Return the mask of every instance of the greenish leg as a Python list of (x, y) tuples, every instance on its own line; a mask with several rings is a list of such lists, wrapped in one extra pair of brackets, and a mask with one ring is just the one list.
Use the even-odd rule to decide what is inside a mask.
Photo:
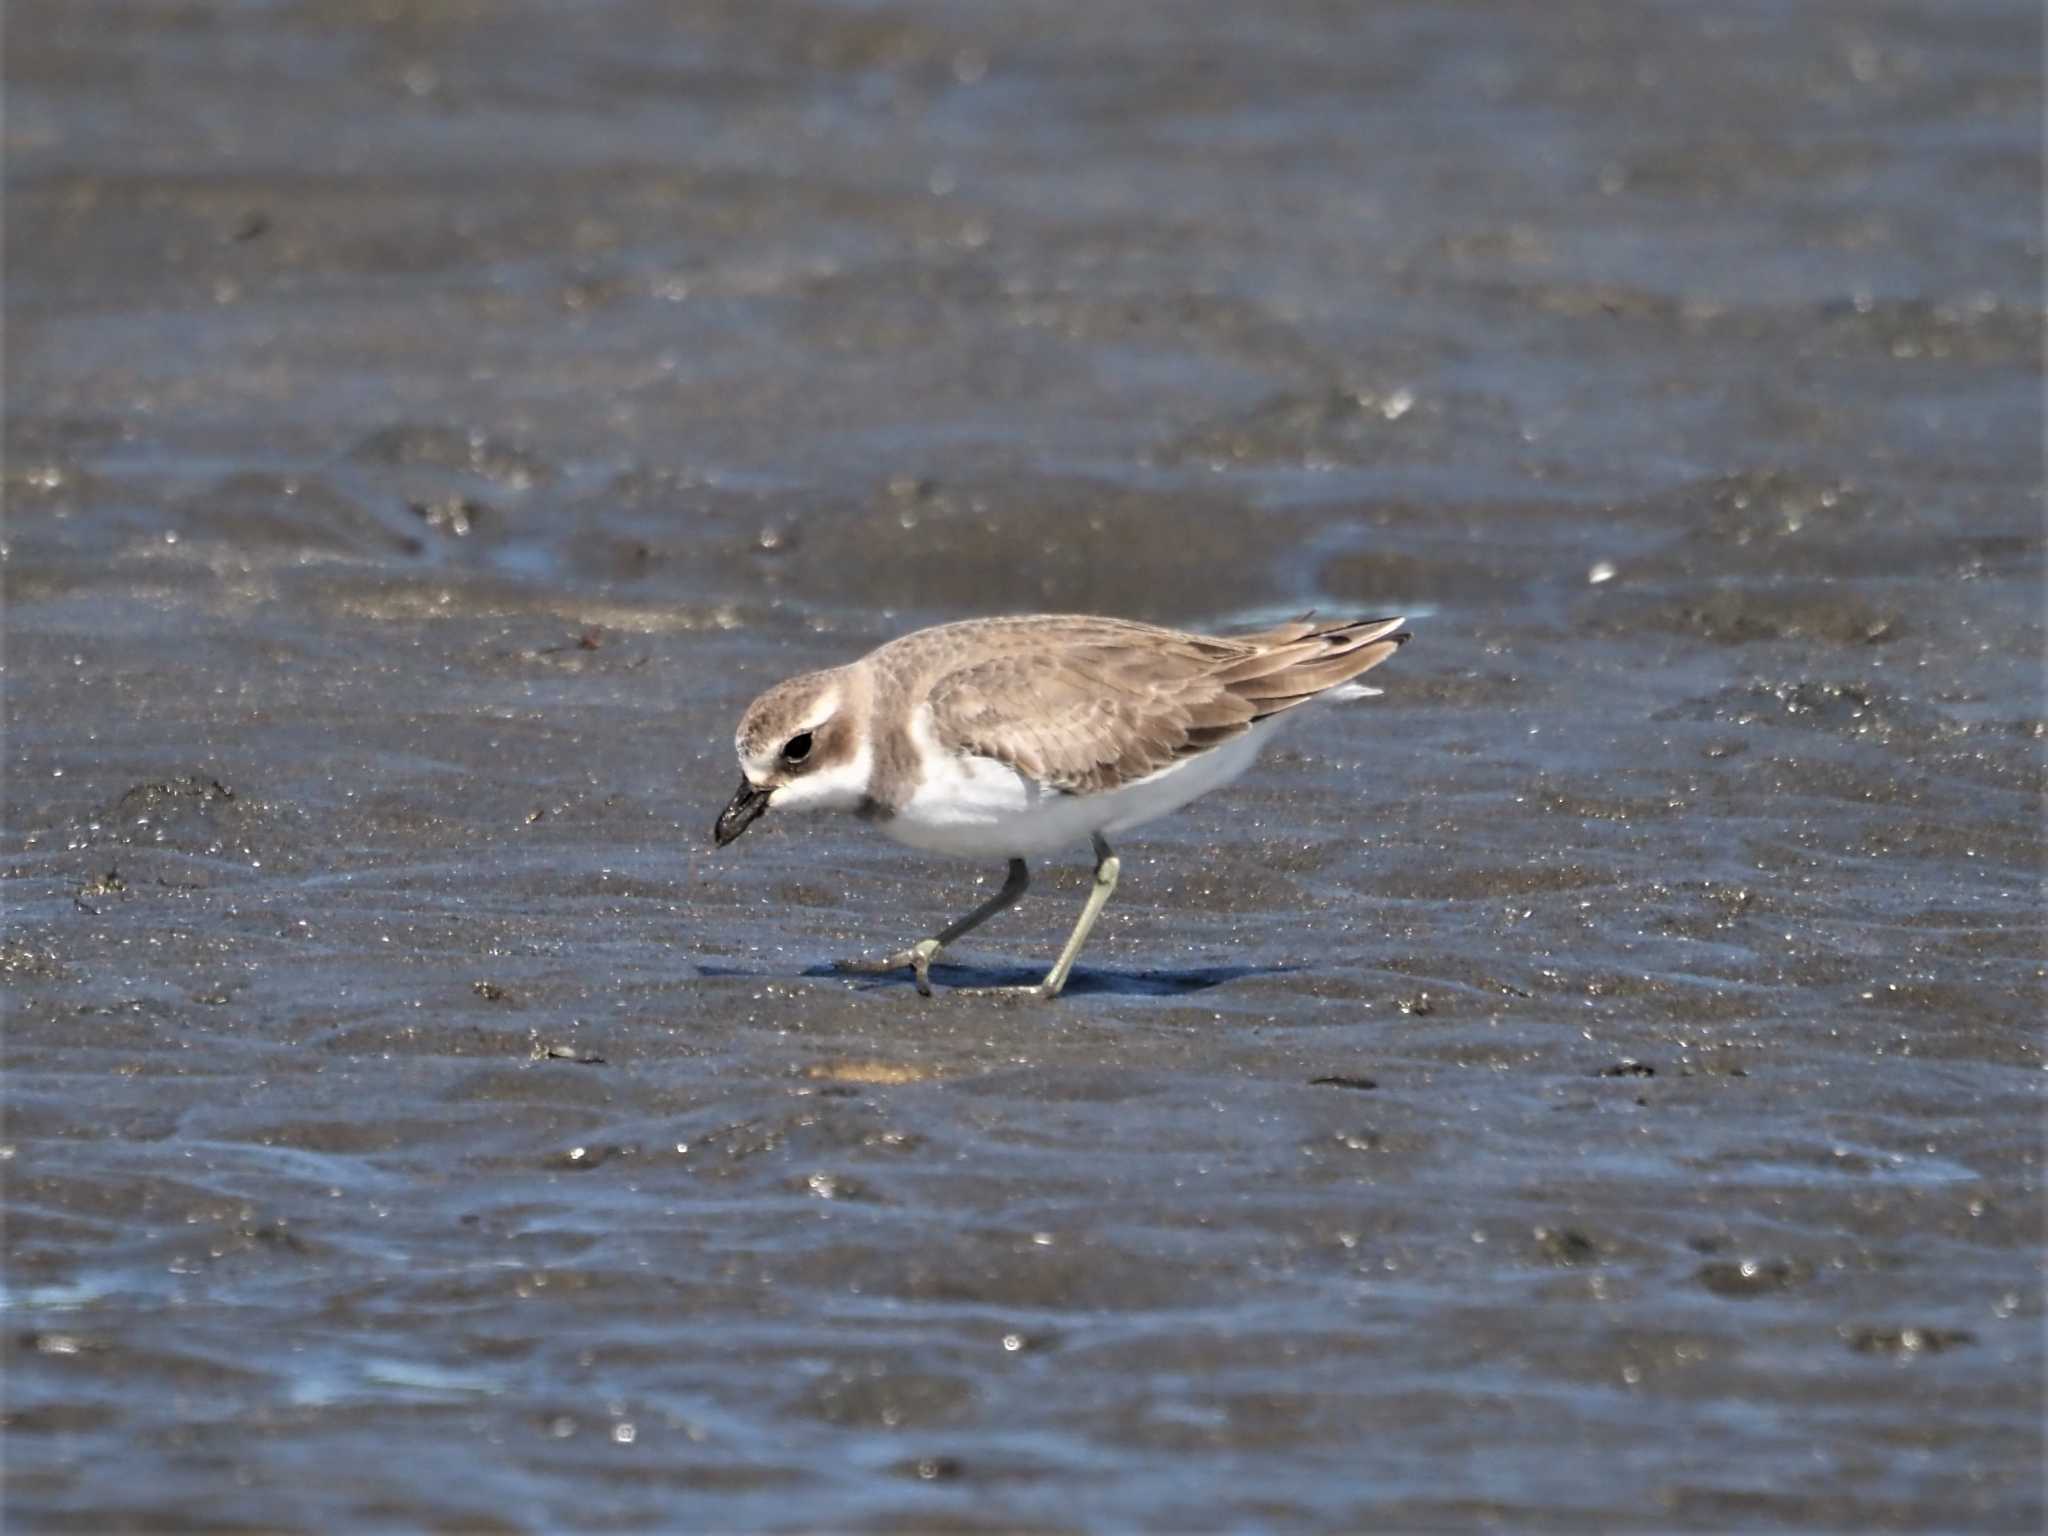
[(1054, 965), (1037, 989), (1047, 999), (1058, 996), (1066, 984), (1072, 967), (1102, 911), (1116, 888), (1120, 871), (1120, 861), (1112, 852), (1103, 837), (1098, 833), (1091, 836), (1097, 860), (1093, 885), (1078, 921)]
[(1012, 858), (1003, 885), (990, 898), (931, 938), (921, 940), (907, 949), (877, 960), (843, 960), (836, 963), (839, 970), (860, 973), (881, 973), (911, 967), (919, 995), (930, 997), (929, 966), (943, 948), (1012, 905), (1024, 895), (1029, 883), (1028, 869), (1023, 858)]
[(1101, 912), (1115, 890), (1120, 870), (1120, 862), (1101, 835), (1091, 834), (1096, 860), (1093, 885), (1081, 914), (1058, 958), (1043, 980), (1036, 985), (959, 989), (971, 995), (1029, 995), (1044, 999), (1054, 998), (1063, 991), (1075, 962)]

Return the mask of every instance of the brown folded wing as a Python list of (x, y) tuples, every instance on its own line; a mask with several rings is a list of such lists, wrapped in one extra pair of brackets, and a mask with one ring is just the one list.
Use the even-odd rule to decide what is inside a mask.
[(1069, 793), (1100, 793), (1145, 777), (1188, 755), (1226, 742), (1261, 721), (1355, 678), (1390, 655), (1407, 639), (1396, 619), (1375, 619), (1328, 626), (1304, 619), (1254, 636), (1216, 638), (1105, 623), (1085, 627), (1048, 625), (1025, 648), (947, 672), (934, 681), (928, 699), (940, 743), (1006, 763), (1035, 782)]

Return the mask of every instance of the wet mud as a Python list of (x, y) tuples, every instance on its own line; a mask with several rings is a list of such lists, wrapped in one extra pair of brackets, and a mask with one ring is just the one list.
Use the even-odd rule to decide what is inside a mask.
[[(82, 8), (32, 0), (9, 12), (5, 600), (5, 1503), (14, 1529), (2037, 1529), (2042, 1495), (2042, 669), (2040, 14), (2024, 3), (1691, 9), (1533, 4), (1115, 8), (338, 5)], [(1224, 627), (1311, 607), (1415, 616), (1382, 698), (1304, 721), (1239, 786), (1129, 840), (1119, 894), (1055, 1006), (948, 996), (953, 985), (1035, 979), (1084, 895), (1084, 851), (934, 969), (937, 997), (831, 967), (934, 930), (1003, 873), (912, 856), (857, 825), (762, 824), (714, 856), (738, 709), (764, 684), (943, 617), (1056, 607)]]

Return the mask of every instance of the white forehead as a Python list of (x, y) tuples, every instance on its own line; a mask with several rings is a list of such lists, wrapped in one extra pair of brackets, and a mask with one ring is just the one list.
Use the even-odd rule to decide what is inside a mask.
[(768, 723), (771, 728), (765, 731), (760, 749), (750, 758), (745, 749), (747, 732), (744, 726), (735, 736), (735, 750), (746, 768), (764, 773), (773, 767), (787, 741), (794, 736), (817, 728), (835, 715), (841, 703), (841, 690), (835, 685), (823, 690), (801, 711)]

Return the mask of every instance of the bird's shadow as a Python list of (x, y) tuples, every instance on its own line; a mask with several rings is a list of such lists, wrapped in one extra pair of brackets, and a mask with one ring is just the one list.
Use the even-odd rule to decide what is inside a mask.
[[(1077, 967), (1070, 975), (1064, 991), (1068, 996), (1176, 996), (1198, 992), (1248, 977), (1284, 974), (1301, 968), (1297, 966), (1222, 965), (1171, 969), (1117, 970)], [(930, 972), (935, 992), (958, 989), (1033, 987), (1043, 980), (1044, 968), (947, 964), (934, 965)], [(914, 987), (913, 975), (908, 967), (884, 973), (847, 972), (830, 963), (807, 968), (800, 973), (805, 978), (830, 978), (857, 982), (859, 991)]]
[[(1198, 967), (1124, 970), (1078, 967), (1071, 973), (1063, 993), (1070, 996), (1155, 997), (1193, 994), (1242, 979), (1293, 974), (1306, 968), (1296, 964), (1253, 965), (1235, 964)], [(960, 989), (1032, 987), (1044, 979), (1043, 967), (958, 964), (949, 962), (933, 965), (930, 974), (936, 993)], [(914, 988), (913, 974), (908, 967), (877, 973), (847, 970), (832, 962), (813, 964), (793, 974), (804, 979), (827, 979), (850, 983), (857, 992)], [(701, 963), (696, 967), (699, 977), (764, 981), (793, 979), (791, 971)]]

